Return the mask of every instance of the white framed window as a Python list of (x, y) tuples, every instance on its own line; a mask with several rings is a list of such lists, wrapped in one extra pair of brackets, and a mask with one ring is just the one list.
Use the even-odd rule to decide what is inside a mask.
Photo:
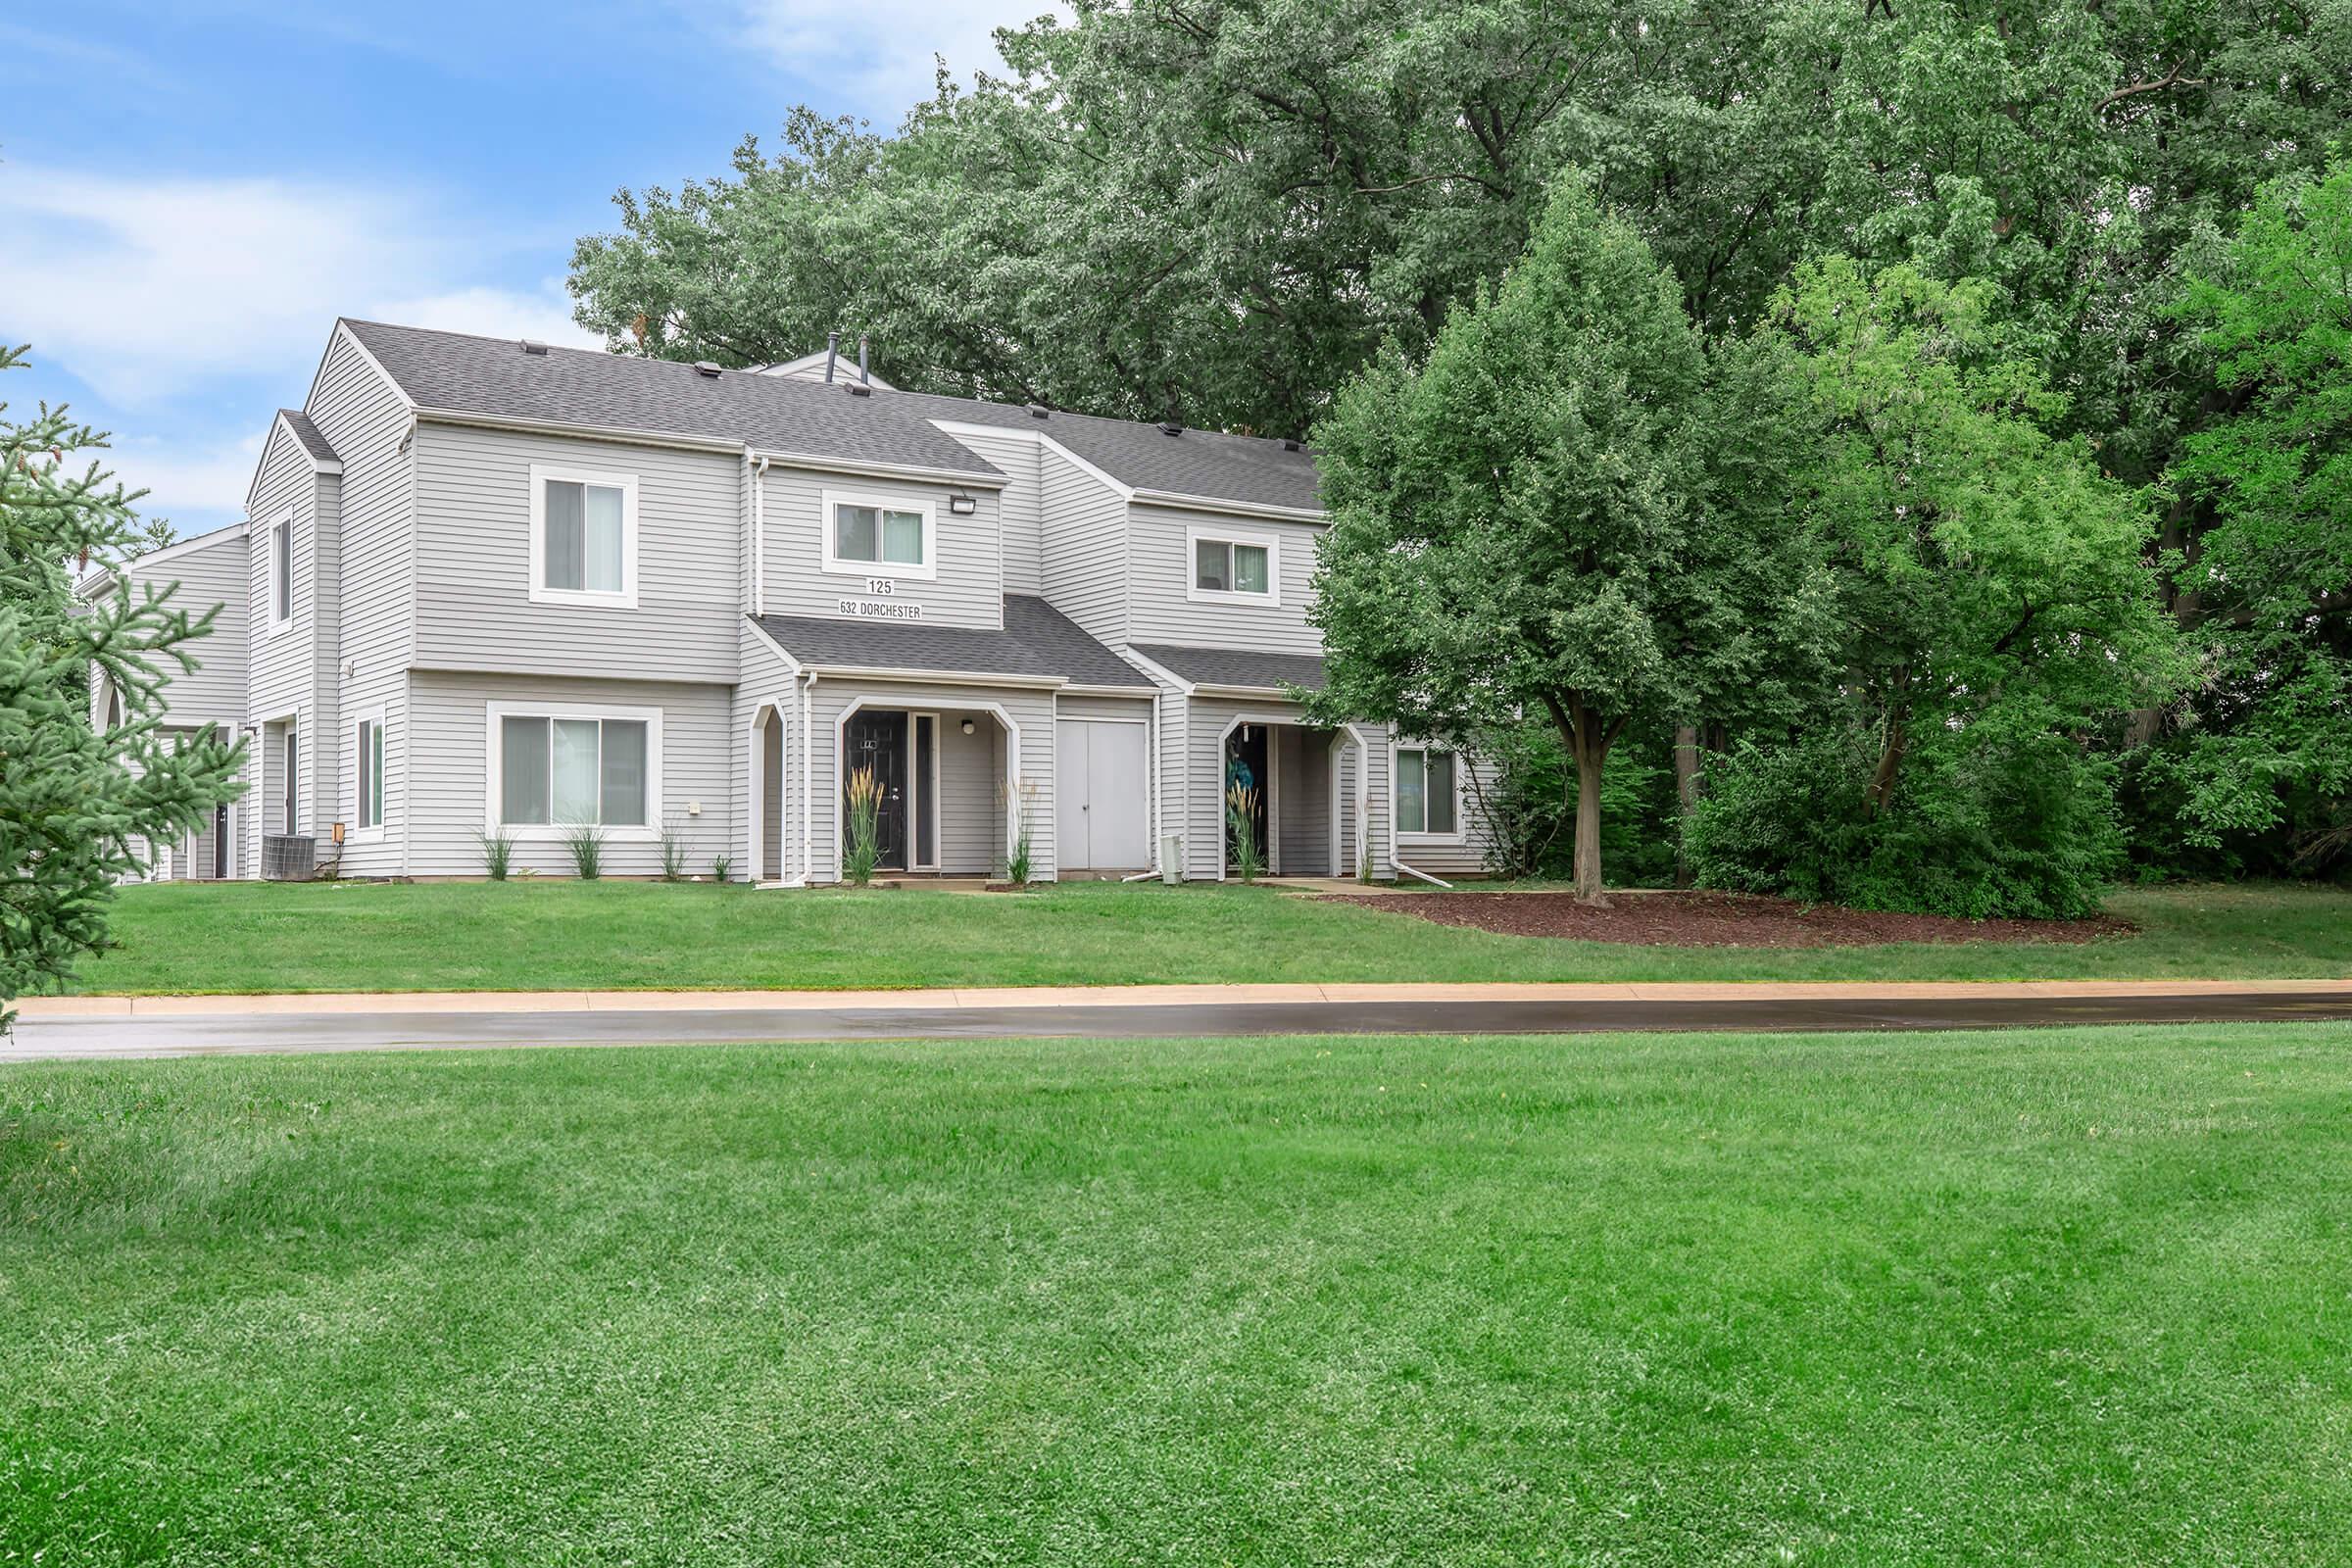
[(1208, 526), (1188, 528), (1188, 596), (1192, 601), (1276, 605), (1280, 603), (1280, 539), (1276, 536)]
[(576, 826), (604, 826), (613, 837), (651, 839), (661, 818), (662, 710), (495, 703), (487, 705), (486, 828), (521, 838), (558, 839)]
[(293, 514), (289, 511), (272, 523), (268, 533), (267, 591), (267, 626), (273, 633), (290, 624), (292, 617)]
[(280, 749), (280, 833), (291, 836), (300, 833), (300, 776), (301, 745), (299, 727), (295, 721), (288, 719), (283, 728)]
[(635, 609), (638, 591), (638, 483), (637, 476), (536, 465), (531, 467), (530, 594), (532, 602)]
[(384, 822), (384, 799), (385, 725), (381, 710), (359, 718), (355, 732), (356, 838), (365, 841), (380, 838)]
[(1449, 750), (1426, 745), (1399, 745), (1392, 749), (1392, 803), (1394, 827), (1397, 834), (1430, 839), (1460, 839), (1462, 835), (1461, 770), (1457, 756)]
[(936, 579), (936, 508), (931, 501), (896, 496), (827, 490), (821, 493), (822, 567), (828, 573), (883, 578)]

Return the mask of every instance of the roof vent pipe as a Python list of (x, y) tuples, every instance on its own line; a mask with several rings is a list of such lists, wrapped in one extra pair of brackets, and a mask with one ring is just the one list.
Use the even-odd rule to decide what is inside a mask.
[(860, 333), (858, 340), (859, 379), (861, 383), (870, 385), (870, 372), (868, 365), (868, 339), (866, 334)]
[(834, 380), (835, 363), (838, 351), (841, 334), (838, 330), (828, 331), (824, 377), (824, 381), (829, 384)]

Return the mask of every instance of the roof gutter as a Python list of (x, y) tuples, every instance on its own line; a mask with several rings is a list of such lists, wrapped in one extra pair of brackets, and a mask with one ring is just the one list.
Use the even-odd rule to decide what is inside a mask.
[(995, 686), (1041, 690), (1062, 690), (1071, 684), (1066, 677), (973, 671), (957, 671), (900, 667), (812, 664), (804, 665), (812, 672), (842, 678), (899, 681), (908, 683), (958, 686)]
[(766, 459), (775, 464), (817, 470), (953, 484), (973, 488), (1000, 490), (1008, 482), (1002, 473), (913, 465), (877, 463), (849, 458), (763, 448), (746, 442), (629, 427), (603, 426), (569, 421), (534, 419), (451, 409), (420, 407), (414, 412), (416, 420), (529, 433), (591, 438), (672, 449)]

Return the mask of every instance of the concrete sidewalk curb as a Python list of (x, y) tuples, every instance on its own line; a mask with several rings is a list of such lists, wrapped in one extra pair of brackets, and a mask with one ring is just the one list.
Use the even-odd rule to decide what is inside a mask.
[(1101, 987), (970, 988), (868, 991), (604, 992), (466, 992), (24, 998), (15, 1005), (26, 1020), (282, 1015), (901, 1009), (952, 1010), (999, 1008), (1318, 1003), (1818, 1001), (1950, 1001), (2004, 997), (2091, 998), (2246, 994), (2288, 996), (2352, 996), (2352, 978), (2280, 980), (2159, 979), (1948, 982), (1791, 982), (1404, 984), (1335, 983), (1182, 984)]

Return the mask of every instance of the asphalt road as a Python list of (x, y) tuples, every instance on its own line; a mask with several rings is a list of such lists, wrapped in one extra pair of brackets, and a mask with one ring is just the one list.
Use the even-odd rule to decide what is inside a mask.
[(933, 1006), (637, 1011), (264, 1013), (144, 1018), (53, 1017), (20, 1019), (13, 1037), (0, 1038), (0, 1061), (565, 1045), (710, 1044), (783, 1041), (1093, 1037), (1120, 1039), (1298, 1034), (1493, 1034), (1688, 1030), (1836, 1031), (1976, 1029), (2049, 1025), (2352, 1019), (2352, 994), (2203, 993), (2061, 998), (2014, 994), (1951, 999), (1901, 998), (1357, 1002), (1254, 1002), (1032, 1006)]

